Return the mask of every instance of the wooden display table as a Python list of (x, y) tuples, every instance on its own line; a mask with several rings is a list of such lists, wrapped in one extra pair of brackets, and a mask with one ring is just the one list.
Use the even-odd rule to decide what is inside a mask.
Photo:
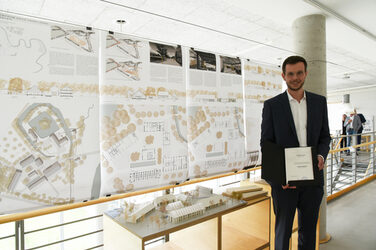
[(120, 209), (108, 211), (103, 215), (104, 241), (104, 248), (113, 250), (128, 249), (130, 250), (145, 249), (145, 242), (165, 235), (169, 241), (159, 246), (151, 248), (154, 250), (162, 250), (172, 249), (176, 250), (185, 249), (203, 250), (218, 249), (234, 250), (245, 249), (263, 249), (269, 247), (270, 233), (270, 196), (265, 196), (247, 202), (230, 199), (223, 205), (209, 209), (202, 215), (193, 218), (183, 222), (174, 224), (170, 223), (162, 224), (158, 226), (154, 223), (150, 223), (146, 216), (145, 221), (134, 224), (125, 222), (124, 216), (120, 216)]

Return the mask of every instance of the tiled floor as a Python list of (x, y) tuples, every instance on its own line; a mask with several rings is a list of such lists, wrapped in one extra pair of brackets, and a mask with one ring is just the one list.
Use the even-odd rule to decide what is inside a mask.
[(333, 237), (328, 243), (320, 245), (320, 250), (376, 250), (376, 180), (371, 182), (358, 188), (347, 194), (328, 203), (327, 208), (327, 232)]

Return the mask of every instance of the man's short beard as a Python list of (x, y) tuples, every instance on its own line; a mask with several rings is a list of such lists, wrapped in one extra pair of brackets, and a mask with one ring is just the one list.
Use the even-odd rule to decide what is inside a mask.
[(288, 89), (292, 90), (293, 91), (297, 91), (301, 89), (303, 87), (304, 83), (304, 82), (297, 88), (293, 88), (289, 86), (291, 85), (287, 84)]

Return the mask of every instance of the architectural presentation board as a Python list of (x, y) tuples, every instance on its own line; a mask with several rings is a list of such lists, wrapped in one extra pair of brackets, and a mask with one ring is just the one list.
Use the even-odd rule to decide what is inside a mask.
[(281, 70), (276, 67), (245, 61), (244, 66), (244, 92), (245, 98), (246, 130), (246, 139), (247, 151), (251, 151), (260, 150), (260, 144), (261, 126), (263, 102), (268, 99), (282, 93), (282, 83)]
[(182, 58), (182, 51), (180, 46), (167, 45), (150, 42), (121, 34), (112, 34), (103, 32), (102, 43), (107, 45), (102, 47), (104, 56), (102, 62), (104, 66), (103, 73), (104, 78), (101, 84), (101, 134), (102, 182), (107, 184), (102, 186), (101, 193), (105, 195), (113, 193), (121, 193), (130, 190), (177, 183), (187, 179), (188, 168), (187, 157), (187, 132), (185, 86), (185, 81)]
[(187, 179), (240, 170), (247, 164), (247, 150), (256, 149), (262, 101), (280, 92), (279, 73), (269, 67), (248, 63), (244, 64), (240, 58), (215, 54), (177, 45), (151, 41), (126, 35), (79, 26), (73, 26), (1, 14), (0, 19), (0, 64), (0, 86), (2, 123), (0, 129), (0, 213), (18, 212), (51, 205), (71, 203), (106, 195), (183, 182)]
[(98, 197), (99, 191), (98, 181), (99, 155), (99, 108), (98, 85), (98, 31), (79, 27), (48, 23), (4, 15), (0, 15), (0, 65), (0, 74), (1, 108), (2, 122), (0, 126), (0, 178), (0, 212), (4, 213), (40, 207), (48, 205), (61, 204), (89, 199)]
[(190, 177), (199, 177), (211, 175), (223, 172), (233, 171), (244, 168), (246, 156), (243, 111), (243, 94), (241, 72), (241, 59), (226, 57), (196, 50), (191, 48), (189, 51), (189, 69), (187, 89), (188, 129), (189, 173)]

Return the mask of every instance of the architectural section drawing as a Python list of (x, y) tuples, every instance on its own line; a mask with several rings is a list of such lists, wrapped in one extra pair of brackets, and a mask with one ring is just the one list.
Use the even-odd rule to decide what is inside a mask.
[(93, 48), (92, 44), (91, 37), (96, 32), (89, 30), (80, 28), (72, 29), (65, 29), (60, 26), (51, 26), (51, 40), (58, 39), (63, 39), (70, 44), (78, 48), (88, 52), (93, 52)]
[(130, 56), (136, 59), (140, 59), (140, 54), (139, 49), (141, 41), (139, 40), (135, 40), (128, 38), (123, 38), (117, 37), (112, 34), (108, 34), (106, 40), (106, 48), (108, 49), (113, 47), (114, 48), (118, 49), (118, 51)]
[(243, 168), (246, 160), (244, 126), (243, 115), (243, 110), (238, 107), (192, 106), (188, 108), (188, 134), (189, 160), (190, 176), (195, 177), (205, 176), (218, 173), (238, 170)]
[(128, 105), (102, 104), (101, 139), (102, 165), (102, 181), (111, 185), (102, 186), (102, 194), (122, 192), (147, 187), (171, 183), (181, 182), (187, 178), (188, 171), (186, 134), (187, 124), (183, 111), (185, 112), (181, 106), (145, 105)]
[(125, 61), (121, 61), (117, 62), (116, 60), (112, 58), (108, 58), (106, 62), (106, 73), (108, 73), (114, 71), (118, 72), (120, 74), (130, 80), (140, 81), (139, 72), (139, 66), (142, 62)]
[(106, 48), (104, 52), (105, 78), (105, 85), (112, 85), (134, 87), (134, 81), (137, 81), (137, 84), (148, 83), (149, 57), (149, 43), (123, 34), (111, 34), (106, 34), (106, 41), (105, 39)]
[[(13, 110), (2, 110), (3, 122), (1, 126), (0, 159), (1, 170), (0, 201), (0, 213), (6, 213), (15, 210), (20, 211), (34, 207), (40, 207), (48, 205), (63, 204), (90, 198), (95, 169), (99, 161), (99, 143), (98, 138), (92, 137), (92, 133), (98, 132), (98, 117), (95, 112), (94, 104), (86, 110), (82, 107), (88, 104), (81, 100), (78, 108), (71, 104), (55, 105), (48, 103), (33, 103), (21, 108), (22, 102), (17, 103), (11, 98), (3, 99), (8, 105), (13, 104)], [(74, 109), (80, 114), (76, 115), (66, 111)], [(17, 109), (21, 111), (16, 116), (12, 113)], [(18, 205), (12, 207), (13, 203)], [(98, 112), (98, 105), (95, 110)]]

